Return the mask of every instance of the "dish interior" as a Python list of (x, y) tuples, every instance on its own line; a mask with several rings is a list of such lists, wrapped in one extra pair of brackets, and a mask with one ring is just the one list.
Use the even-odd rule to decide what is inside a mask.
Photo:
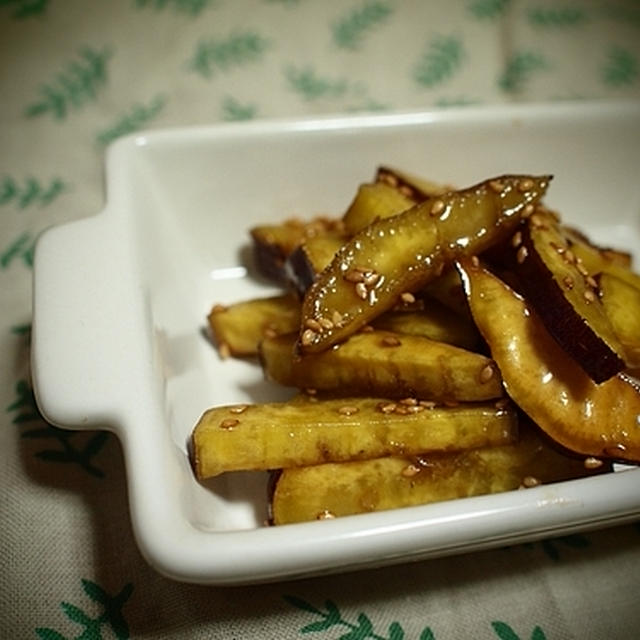
[[(640, 159), (638, 145), (630, 144), (624, 127), (583, 118), (484, 118), (480, 116), (377, 125), (333, 126), (231, 128), (225, 131), (139, 137), (127, 144), (129, 187), (118, 211), (131, 226), (149, 312), (150, 332), (156, 361), (155, 374), (161, 382), (166, 423), (153, 429), (169, 431), (173, 445), (186, 460), (188, 436), (203, 411), (212, 405), (285, 399), (293, 392), (265, 381), (257, 362), (220, 359), (207, 333), (206, 316), (214, 303), (229, 303), (278, 291), (257, 276), (252, 266), (248, 230), (254, 225), (292, 217), (307, 218), (320, 214), (341, 216), (360, 183), (371, 179), (378, 164), (387, 164), (436, 180), (463, 186), (503, 173), (550, 173), (555, 175), (545, 202), (599, 243), (625, 249), (640, 256), (640, 186), (636, 178)], [(184, 464), (184, 512), (190, 523), (199, 529), (221, 531), (263, 527), (267, 512), (266, 474), (233, 473), (199, 485)]]

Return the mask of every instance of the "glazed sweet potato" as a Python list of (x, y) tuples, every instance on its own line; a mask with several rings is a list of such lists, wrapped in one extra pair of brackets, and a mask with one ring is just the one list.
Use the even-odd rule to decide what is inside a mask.
[(596, 382), (602, 382), (625, 368), (624, 351), (599, 298), (597, 281), (572, 250), (569, 241), (554, 217), (540, 212), (529, 217), (513, 237), (511, 244), (512, 259), (511, 263), (523, 292), (549, 331), (563, 348), (573, 357)]
[(640, 369), (640, 275), (632, 271), (629, 253), (596, 245), (580, 231), (568, 227), (542, 203), (550, 176), (504, 175), (459, 191), (381, 166), (372, 182), (361, 184), (344, 216), (253, 228), (252, 235), (264, 271), (298, 293), (214, 308), (208, 319), (221, 352), (242, 357), (257, 354), (266, 379), (303, 392), (286, 402), (215, 407), (205, 412), (192, 433), (192, 463), (199, 480), (227, 472), (279, 470), (271, 498), (274, 524), (320, 519), (504, 491), (610, 471), (613, 460), (640, 464), (640, 384), (624, 368)]
[(295, 249), (306, 239), (325, 232), (342, 228), (342, 221), (324, 216), (318, 216), (309, 221), (305, 221), (295, 218), (290, 218), (279, 224), (272, 224), (258, 225), (250, 230), (255, 265), (258, 272), (266, 278), (285, 285), (288, 281), (288, 274), (285, 266), (288, 258)]
[(342, 341), (398, 302), (403, 293), (417, 291), (436, 278), (458, 257), (479, 252), (508, 236), (523, 216), (531, 213), (547, 189), (550, 177), (503, 176), (460, 191), (454, 191), (417, 205), (399, 215), (374, 222), (357, 234), (339, 250), (331, 264), (322, 273), (304, 296), (299, 346), (304, 353), (318, 353)]
[(423, 201), (433, 197), (439, 196), (449, 191), (455, 190), (455, 186), (435, 182), (418, 175), (387, 165), (380, 165), (376, 171), (375, 180), (378, 183), (382, 183), (391, 186), (407, 197), (417, 202)]
[(606, 464), (594, 471), (587, 469), (581, 461), (564, 455), (549, 446), (533, 429), (523, 429), (519, 440), (512, 444), (444, 454), (437, 453), (415, 457), (389, 457), (372, 460), (286, 469), (277, 477), (273, 489), (271, 516), (275, 525), (323, 519), (430, 503), (484, 494), (496, 493), (589, 475), (607, 469)]
[(459, 263), (474, 320), (490, 348), (491, 354), (500, 369), (508, 394), (552, 440), (574, 453), (599, 459), (614, 459), (640, 463), (640, 390), (637, 383), (623, 374), (619, 374), (597, 385), (583, 369), (553, 338), (536, 312), (525, 300), (499, 279), (473, 260), (463, 260)]
[(620, 278), (607, 272), (598, 274), (597, 279), (600, 299), (612, 327), (624, 350), (625, 356), (625, 362), (628, 367), (636, 369), (640, 368), (640, 290), (631, 284), (629, 280)]
[(300, 356), (296, 352), (296, 334), (265, 338), (260, 345), (260, 359), (267, 378), (285, 386), (331, 392), (338, 395), (372, 395), (395, 398), (413, 397), (439, 401), (463, 401), (472, 402), (490, 400), (504, 396), (501, 380), (492, 360), (483, 355), (422, 337), (375, 330), (354, 335), (338, 347), (319, 353)]
[(457, 407), (436, 406), (432, 403), (421, 403), (412, 399), (396, 402), (380, 398), (348, 398), (216, 407), (205, 412), (196, 426), (192, 436), (195, 473), (201, 479), (236, 470), (265, 470), (313, 465), (331, 462), (369, 459), (389, 455), (406, 455), (437, 451), (454, 451), (485, 446), (508, 444), (517, 440), (517, 416), (514, 408), (504, 407), (496, 408), (494, 404), (468, 405)]
[(266, 337), (288, 333), (295, 330), (299, 324), (300, 312), (300, 302), (295, 295), (282, 295), (252, 299), (228, 305), (214, 305), (208, 316), (208, 323), (221, 357), (233, 356), (244, 357), (257, 355), (259, 342)]
[(469, 350), (473, 351), (478, 349), (480, 345), (480, 336), (475, 326), (467, 314), (458, 314), (433, 299), (419, 300), (424, 303), (424, 307), (413, 310), (392, 310), (385, 313), (374, 320), (372, 324), (373, 328), (403, 334), (413, 335), (425, 337), (435, 341), (443, 342)]

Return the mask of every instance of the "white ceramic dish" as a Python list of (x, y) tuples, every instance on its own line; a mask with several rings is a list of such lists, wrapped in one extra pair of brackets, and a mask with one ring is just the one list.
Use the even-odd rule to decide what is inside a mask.
[(205, 317), (213, 302), (228, 302), (271, 291), (246, 272), (243, 252), (248, 244), (247, 229), (255, 223), (345, 210), (359, 182), (370, 179), (377, 164), (387, 163), (439, 180), (465, 185), (503, 172), (555, 173), (546, 201), (604, 243), (628, 248), (640, 255), (640, 108), (637, 103), (506, 107), (452, 111), (252, 123), (152, 132), (117, 141), (107, 154), (107, 203), (101, 214), (47, 231), (38, 243), (36, 255), (32, 369), (39, 405), (49, 421), (68, 428), (106, 427), (123, 441), (134, 529), (143, 554), (160, 572), (179, 580), (215, 584), (238, 584), (380, 565), (472, 550), (626, 521), (640, 515), (637, 469), (522, 491), (373, 514), (275, 528), (266, 526), (265, 474), (228, 474), (205, 486), (194, 480), (186, 453), (186, 441), (201, 412), (210, 405), (280, 397), (255, 365), (231, 360), (221, 362), (203, 333)]

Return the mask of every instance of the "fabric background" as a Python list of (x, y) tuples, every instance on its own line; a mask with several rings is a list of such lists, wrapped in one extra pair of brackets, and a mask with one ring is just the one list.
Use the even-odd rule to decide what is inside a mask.
[(141, 557), (131, 536), (121, 452), (117, 440), (103, 433), (66, 433), (44, 423), (34, 403), (29, 370), (32, 260), (36, 235), (49, 226), (99, 212), (104, 201), (103, 174), (104, 149), (115, 137), (140, 129), (313, 114), (460, 107), (477, 104), (615, 98), (640, 99), (640, 5), (639, 1), (449, 0), (0, 0), (0, 459), (2, 552), (0, 558), (0, 638), (67, 638), (307, 638), (320, 640), (374, 638), (543, 640), (637, 637), (640, 621), (640, 527), (632, 525), (492, 551), (370, 571), (263, 586), (219, 589), (177, 584), (158, 575)]

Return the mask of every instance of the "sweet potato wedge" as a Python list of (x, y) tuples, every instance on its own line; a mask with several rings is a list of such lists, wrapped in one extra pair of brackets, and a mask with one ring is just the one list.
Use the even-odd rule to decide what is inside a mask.
[(338, 347), (317, 354), (297, 355), (295, 334), (265, 338), (260, 345), (260, 359), (267, 378), (286, 386), (352, 396), (363, 395), (398, 398), (413, 397), (438, 401), (463, 401), (473, 402), (490, 400), (504, 396), (501, 380), (492, 360), (481, 354), (419, 336), (405, 335), (384, 331), (374, 330), (353, 335)]
[(290, 218), (279, 224), (269, 224), (256, 226), (250, 229), (255, 266), (259, 273), (268, 279), (285, 285), (288, 281), (288, 275), (285, 267), (287, 259), (291, 254), (305, 239), (343, 226), (339, 219), (334, 219), (324, 216), (318, 216), (308, 221), (303, 221), (297, 218)]
[(625, 354), (625, 362), (628, 367), (636, 369), (640, 368), (640, 290), (626, 280), (605, 271), (596, 277), (601, 301), (615, 333), (623, 347)]
[(208, 323), (221, 357), (245, 357), (257, 355), (259, 342), (266, 337), (289, 333), (298, 327), (300, 315), (300, 302), (296, 296), (290, 293), (264, 298), (258, 298), (227, 305), (214, 305), (208, 316)]
[(444, 342), (472, 351), (477, 350), (480, 344), (480, 337), (476, 327), (471, 321), (468, 314), (462, 315), (454, 312), (434, 299), (426, 300), (423, 309), (387, 311), (372, 322), (373, 328), (398, 333), (425, 337), (435, 341)]
[(454, 186), (436, 182), (403, 170), (386, 165), (382, 165), (377, 168), (375, 178), (376, 182), (386, 184), (393, 187), (405, 196), (410, 198), (416, 202), (420, 202), (430, 198), (439, 196), (449, 191), (455, 190)]
[[(565, 456), (551, 447), (531, 429), (521, 429), (522, 435), (519, 441), (512, 444), (451, 453), (423, 455), (418, 457), (392, 457), (340, 464), (332, 463), (311, 467), (286, 469), (277, 477), (272, 491), (271, 518), (276, 525), (329, 518), (417, 505), (505, 491), (584, 476), (595, 472), (587, 470), (582, 461)], [(598, 471), (608, 468), (604, 464)]]
[(338, 251), (347, 240), (345, 234), (340, 230), (329, 229), (306, 239), (300, 243), (298, 247), (293, 250), (287, 259), (285, 266), (285, 270), (288, 278), (301, 297), (314, 282), (319, 274), (329, 265)]
[[(480, 252), (509, 235), (522, 216), (531, 213), (547, 188), (550, 177), (503, 176), (460, 191), (449, 192), (433, 200), (425, 201), (398, 215), (374, 222), (358, 233), (339, 250), (331, 264), (323, 271), (304, 297), (299, 347), (305, 353), (321, 352), (342, 341), (385, 311), (393, 307), (405, 292), (416, 292), (438, 276), (459, 256)], [(321, 330), (310, 328), (309, 323), (320, 326)]]
[(230, 471), (245, 470), (263, 470), (320, 464), (332, 461), (362, 460), (389, 455), (407, 455), (436, 451), (452, 451), (514, 442), (518, 438), (516, 410), (512, 407), (497, 408), (492, 404), (468, 405), (457, 407), (434, 406), (430, 403), (398, 403), (379, 398), (349, 398), (216, 407), (205, 412), (197, 424), (192, 435), (194, 469), (198, 477), (202, 479)]
[(577, 454), (602, 459), (614, 459), (631, 462), (640, 462), (640, 390), (637, 383), (623, 374), (619, 374), (597, 385), (584, 370), (554, 339), (532, 306), (505, 284), (476, 261), (464, 258), (459, 264), (474, 320), (490, 349), (491, 354), (500, 370), (507, 393), (553, 441)]
[(529, 217), (513, 237), (511, 244), (512, 259), (511, 263), (518, 276), (520, 286), (525, 296), (556, 340), (585, 370), (597, 382), (602, 382), (625, 368), (624, 351), (599, 298), (595, 279), (572, 250), (568, 240), (554, 217), (539, 212)]
[(385, 182), (375, 182), (361, 184), (357, 192), (342, 218), (345, 230), (350, 235), (354, 235), (378, 218), (386, 218), (397, 214), (410, 208), (417, 203), (425, 199), (424, 197), (416, 198)]

